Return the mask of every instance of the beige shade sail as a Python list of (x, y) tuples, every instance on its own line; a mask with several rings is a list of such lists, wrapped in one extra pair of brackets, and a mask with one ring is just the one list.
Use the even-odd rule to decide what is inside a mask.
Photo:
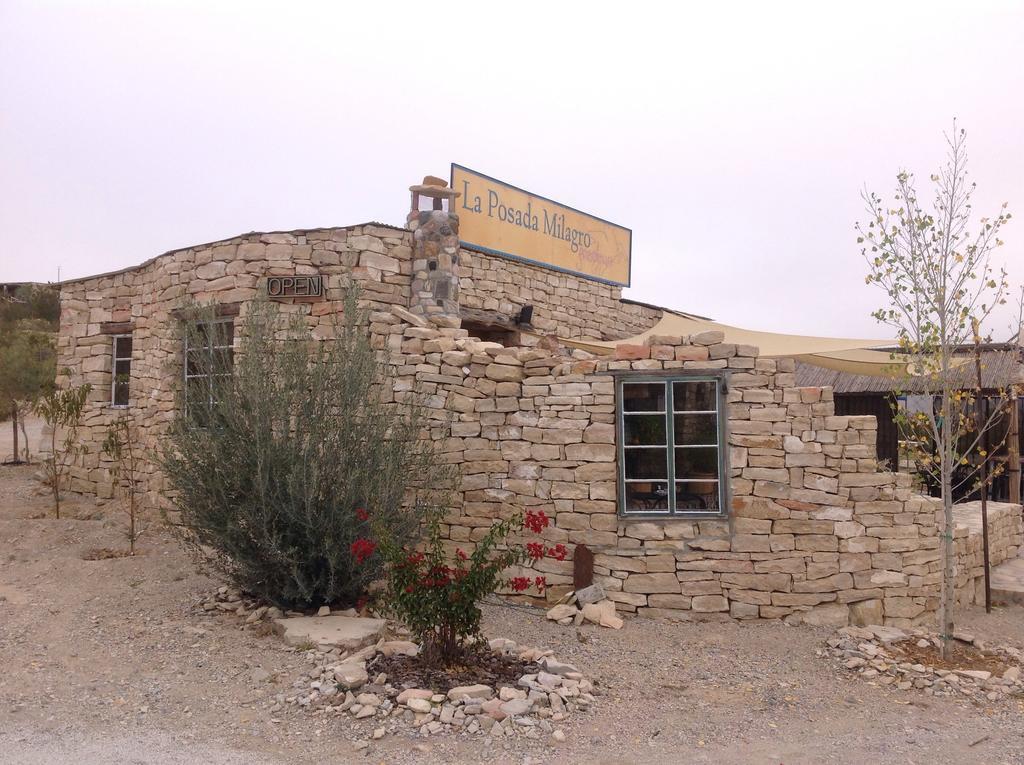
[(566, 345), (603, 355), (612, 354), (617, 345), (624, 344), (644, 345), (651, 336), (687, 336), (706, 331), (721, 331), (724, 335), (724, 342), (756, 346), (761, 356), (795, 358), (810, 364), (858, 374), (891, 376), (906, 369), (906, 361), (893, 357), (889, 351), (871, 350), (880, 347), (893, 347), (897, 343), (893, 340), (854, 338), (835, 338), (775, 333), (745, 329), (681, 313), (666, 310), (658, 323), (648, 330), (633, 337), (616, 341), (606, 341), (586, 339), (559, 339)]

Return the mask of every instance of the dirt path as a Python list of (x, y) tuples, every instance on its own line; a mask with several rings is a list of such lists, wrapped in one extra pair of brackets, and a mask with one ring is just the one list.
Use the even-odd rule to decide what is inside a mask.
[[(226, 616), (205, 614), (195, 606), (217, 583), (201, 573), (167, 534), (144, 536), (142, 557), (83, 561), (89, 549), (122, 546), (121, 517), (115, 507), (80, 498), (68, 499), (67, 519), (41, 518), (48, 506), (24, 468), (0, 468), (0, 730), (0, 763), (317, 763), (332, 762), (595, 763), (929, 763), (1024, 763), (1024, 708), (1019, 700), (988, 707), (875, 687), (847, 676), (819, 654), (826, 632), (774, 624), (686, 624), (628, 619), (622, 631), (588, 629), (586, 644), (574, 632), (545, 621), (538, 610), (488, 607), (487, 633), (552, 648), (599, 682), (602, 693), (593, 711), (575, 716), (564, 728), (569, 740), (560, 748), (521, 738), (488, 743), (481, 738), (388, 736), (359, 753), (352, 746), (368, 732), (346, 719), (321, 717), (292, 708), (270, 712), (273, 695), (288, 692), (307, 667), (302, 657)], [(961, 624), (977, 634), (1024, 648), (1024, 606), (986, 615), (976, 609), (961, 615)]]

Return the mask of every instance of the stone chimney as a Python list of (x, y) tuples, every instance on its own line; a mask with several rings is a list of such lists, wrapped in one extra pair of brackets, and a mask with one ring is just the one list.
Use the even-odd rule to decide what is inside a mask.
[[(413, 275), (410, 311), (426, 318), (438, 326), (459, 327), (461, 323), (459, 296), (459, 235), (459, 217), (451, 210), (452, 204), (460, 194), (449, 188), (445, 180), (427, 175), (422, 184), (409, 187), (412, 194), (411, 210), (407, 217), (407, 226), (413, 233)], [(420, 211), (420, 198), (432, 199), (432, 209)]]

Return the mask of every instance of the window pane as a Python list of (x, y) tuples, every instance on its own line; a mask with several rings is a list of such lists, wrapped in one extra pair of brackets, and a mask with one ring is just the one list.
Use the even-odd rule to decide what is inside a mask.
[(624, 428), (624, 444), (629, 445), (666, 445), (665, 415), (641, 415), (633, 414), (624, 416), (623, 424)]
[(626, 448), (624, 452), (625, 474), (626, 479), (658, 479), (667, 480), (667, 462), (665, 450), (656, 448)]
[(116, 360), (114, 366), (114, 374), (117, 379), (126, 379), (130, 377), (131, 360)]
[(716, 398), (716, 383), (711, 381), (674, 382), (673, 398), (674, 411), (678, 412), (689, 411), (717, 411)]
[(666, 512), (668, 508), (668, 494), (664, 483), (654, 483), (641, 482), (625, 484), (625, 510), (637, 512), (652, 512), (661, 511)]
[(192, 349), (186, 352), (187, 365), (186, 370), (189, 376), (209, 374), (209, 365), (208, 351), (200, 349)]
[(233, 342), (234, 327), (232, 321), (222, 321), (214, 324), (213, 339), (214, 346), (231, 346)]
[(666, 387), (664, 383), (625, 383), (622, 387), (622, 400), (623, 410), (627, 412), (633, 411), (658, 412), (665, 412), (666, 398)]
[(718, 475), (718, 447), (694, 447), (690, 448), (675, 448), (675, 476), (676, 480), (691, 479), (716, 479)]
[(209, 378), (201, 377), (187, 380), (186, 385), (186, 403), (189, 409), (199, 406), (205, 406), (208, 404), (210, 395)]
[(227, 372), (231, 371), (233, 367), (233, 349), (229, 348), (221, 348), (213, 350), (213, 367), (212, 372), (215, 374)]
[(674, 419), (674, 437), (676, 445), (705, 445), (710, 446), (718, 444), (717, 414), (675, 414)]
[(196, 322), (187, 328), (187, 337), (189, 346), (197, 348), (204, 347), (209, 345), (209, 335), (210, 325), (206, 322)]
[(113, 404), (116, 406), (127, 406), (129, 402), (129, 386), (127, 382), (116, 381), (113, 390)]
[(715, 511), (719, 510), (718, 491), (718, 481), (706, 481), (676, 482), (676, 512), (695, 511)]
[(119, 336), (114, 338), (114, 354), (115, 358), (130, 358), (132, 354), (132, 336)]
[(210, 390), (213, 403), (219, 403), (224, 397), (224, 392), (232, 386), (233, 378), (231, 375), (215, 375), (210, 378)]

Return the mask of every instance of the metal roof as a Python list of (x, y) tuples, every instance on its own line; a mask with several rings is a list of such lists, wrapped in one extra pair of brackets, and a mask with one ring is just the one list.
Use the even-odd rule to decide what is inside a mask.
[[(796, 377), (797, 385), (803, 387), (832, 387), (835, 394), (876, 393), (880, 394), (901, 391), (911, 392), (923, 389), (920, 381), (910, 376), (880, 376), (855, 374), (817, 366), (797, 360)], [(1005, 343), (984, 347), (982, 351), (982, 387), (986, 389), (997, 389), (1024, 382), (1024, 367), (1020, 348)], [(976, 370), (972, 354), (965, 353), (960, 357), (964, 361), (954, 369), (954, 383), (957, 388), (968, 389), (977, 387)], [(894, 372), (899, 363), (894, 361)]]

